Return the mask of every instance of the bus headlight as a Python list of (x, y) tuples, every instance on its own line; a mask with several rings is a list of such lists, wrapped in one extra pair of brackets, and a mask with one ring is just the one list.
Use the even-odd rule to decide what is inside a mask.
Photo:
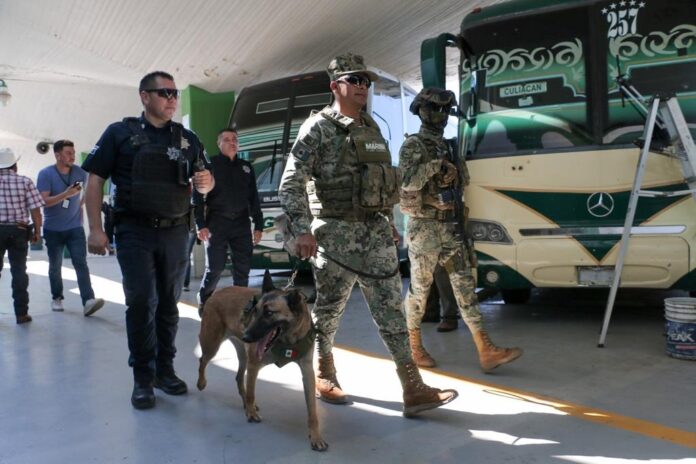
[(468, 222), (468, 231), (474, 241), (507, 244), (511, 244), (512, 242), (509, 235), (503, 226), (492, 221), (470, 220)]

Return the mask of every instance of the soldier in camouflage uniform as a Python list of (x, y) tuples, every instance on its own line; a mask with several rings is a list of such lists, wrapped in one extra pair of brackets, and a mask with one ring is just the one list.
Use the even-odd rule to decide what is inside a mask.
[(453, 161), (451, 150), (443, 136), (450, 110), (456, 103), (454, 94), (450, 91), (433, 88), (425, 88), (415, 98), (409, 110), (422, 120), (420, 132), (407, 138), (400, 150), (400, 166), (402, 170), (401, 211), (410, 215), (408, 234), (411, 271), (411, 281), (405, 304), (409, 337), (414, 360), (420, 367), (433, 367), (437, 364), (422, 345), (420, 326), (436, 265), (440, 263), (447, 271), (462, 318), (472, 333), (479, 356), (481, 368), (486, 372), (518, 358), (523, 352), (518, 348), (501, 348), (494, 345), (482, 325), (480, 308), (476, 296), (471, 262), (462, 238), (456, 234), (456, 225), (454, 195), (461, 195), (463, 187), (469, 183), (468, 172), (462, 161), (460, 173)]
[(345, 54), (335, 58), (328, 67), (334, 104), (312, 115), (301, 126), (283, 175), (279, 191), (280, 202), (296, 236), (296, 251), (300, 258), (310, 258), (313, 266), (317, 295), (314, 310), (319, 360), (316, 384), (317, 394), (322, 400), (339, 404), (348, 401), (338, 382), (332, 355), (335, 334), (354, 284), (358, 282), (384, 342), (396, 363), (403, 388), (404, 415), (409, 416), (446, 404), (458, 396), (455, 390), (441, 390), (425, 385), (411, 356), (404, 314), (401, 308), (401, 288), (395, 242), (399, 238), (393, 223), (392, 208), (398, 201), (400, 181), (398, 169), (392, 166), (390, 153), (375, 121), (363, 111), (371, 83), (378, 76), (365, 68), (361, 55)]

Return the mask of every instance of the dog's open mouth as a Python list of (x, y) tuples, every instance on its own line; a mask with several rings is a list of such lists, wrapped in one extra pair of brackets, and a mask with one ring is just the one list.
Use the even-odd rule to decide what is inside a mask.
[(256, 353), (258, 361), (261, 361), (265, 353), (268, 351), (279, 336), (281, 332), (281, 327), (277, 326), (272, 329), (261, 339), (257, 343)]

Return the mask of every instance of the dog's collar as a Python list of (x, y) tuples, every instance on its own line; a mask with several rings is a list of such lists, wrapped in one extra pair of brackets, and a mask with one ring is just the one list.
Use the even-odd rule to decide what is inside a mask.
[(274, 343), (270, 350), (273, 356), (275, 364), (279, 367), (281, 367), (300, 358), (313, 348), (316, 334), (316, 330), (312, 322), (310, 329), (304, 337), (299, 340), (292, 346), (284, 344), (278, 342)]

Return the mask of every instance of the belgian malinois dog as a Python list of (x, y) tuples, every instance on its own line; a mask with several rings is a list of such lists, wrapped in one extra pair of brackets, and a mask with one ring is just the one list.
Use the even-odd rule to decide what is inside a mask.
[(206, 366), (215, 355), (224, 339), (228, 338), (236, 349), (239, 365), (236, 380), (239, 393), (243, 401), (246, 417), (249, 422), (260, 422), (261, 418), (255, 399), (255, 385), (260, 368), (272, 363), (282, 366), (289, 362), (296, 362), (301, 370), (308, 417), (309, 439), (313, 450), (324, 451), (329, 447), (320, 435), (315, 398), (315, 378), (313, 364), (314, 342), (314, 331), (311, 316), (306, 304), (304, 295), (297, 289), (281, 290), (274, 287), (268, 270), (264, 278), (260, 299), (258, 290), (240, 287), (229, 287), (218, 290), (207, 300), (204, 307), (199, 337), (202, 353), (199, 365), (198, 389), (203, 390), (207, 384), (205, 373)]

